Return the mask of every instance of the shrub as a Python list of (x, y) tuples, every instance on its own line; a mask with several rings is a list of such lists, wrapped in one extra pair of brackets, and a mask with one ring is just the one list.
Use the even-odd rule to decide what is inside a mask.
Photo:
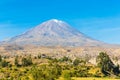
[(22, 66), (28, 66), (34, 64), (32, 62), (32, 58), (30, 56), (26, 58), (22, 58)]
[(3, 67), (7, 67), (9, 62), (6, 62), (4, 59), (1, 63), (2, 68)]
[(75, 66), (79, 65), (80, 61), (79, 59), (75, 59), (73, 62), (74, 67)]
[(69, 70), (64, 70), (62, 73), (62, 78), (63, 76), (64, 80), (71, 80), (71, 74)]

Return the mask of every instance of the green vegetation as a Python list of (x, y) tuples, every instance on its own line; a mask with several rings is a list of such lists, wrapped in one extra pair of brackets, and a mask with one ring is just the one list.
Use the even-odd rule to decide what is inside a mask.
[(25, 58), (23, 56), (22, 61), (22, 66), (28, 66), (32, 65), (32, 59), (30, 55), (29, 57)]
[(14, 63), (18, 68), (19, 65), (18, 56), (16, 56), (15, 59)]
[(112, 61), (108, 55), (106, 53), (102, 52), (98, 54), (100, 55), (97, 57), (98, 66), (100, 67), (102, 73), (106, 76), (114, 75), (118, 75), (120, 73), (119, 66), (119, 65), (116, 66)]
[(7, 62), (4, 60), (2, 60), (1, 63), (1, 67), (7, 67), (9, 62)]
[(62, 78), (63, 76), (64, 80), (71, 80), (71, 72), (68, 70), (64, 70), (62, 73)]
[[(108, 80), (106, 79), (111, 80), (113, 79), (107, 79), (110, 77), (115, 79), (116, 78), (120, 79), (119, 73), (120, 75), (119, 65), (115, 65), (107, 54), (103, 52), (100, 52), (98, 56), (96, 61), (97, 61), (98, 66), (93, 65), (89, 65), (88, 60), (85, 60), (88, 58), (88, 54), (86, 59), (75, 58), (77, 59), (72, 60), (68, 57), (64, 57), (59, 59), (50, 57), (51, 56), (42, 55), (41, 57), (40, 53), (36, 58), (30, 56), (26, 56), (22, 57), (21, 56), (17, 56), (14, 58), (14, 62), (12, 63), (8, 61), (7, 62), (7, 57), (5, 60), (1, 55), (0, 58), (0, 79), (5, 80)], [(46, 62), (41, 62), (43, 61), (45, 61)], [(40, 62), (38, 62), (39, 60)]]
[[(73, 80), (118, 80), (120, 79), (108, 78), (101, 78), (89, 77), (90, 78), (87, 77), (85, 78), (73, 78)], [(61, 80), (62, 80), (62, 79), (61, 78)]]
[(80, 60), (79, 59), (75, 59), (73, 62), (73, 65), (76, 66), (80, 63)]

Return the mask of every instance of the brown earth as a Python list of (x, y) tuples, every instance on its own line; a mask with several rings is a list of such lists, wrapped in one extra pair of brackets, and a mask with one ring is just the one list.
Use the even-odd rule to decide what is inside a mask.
[(6, 49), (6, 46), (3, 47), (2, 45), (0, 48), (0, 55), (5, 56), (11, 57), (11, 58), (17, 55), (22, 56), (28, 55), (32, 55), (32, 57), (38, 56), (38, 54), (46, 54), (44, 55), (49, 56), (55, 58), (60, 58), (64, 56), (66, 56), (72, 59), (79, 58), (89, 58), (89, 62), (94, 63), (92, 64), (96, 64), (96, 56), (101, 52), (106, 52), (109, 56), (110, 54), (111, 59), (115, 62), (120, 64), (120, 47), (105, 48), (101, 47), (38, 47), (30, 45), (29, 45), (22, 47), (22, 50), (21, 48), (19, 49), (14, 49), (18, 47), (19, 46), (15, 46), (15, 48), (12, 48)]

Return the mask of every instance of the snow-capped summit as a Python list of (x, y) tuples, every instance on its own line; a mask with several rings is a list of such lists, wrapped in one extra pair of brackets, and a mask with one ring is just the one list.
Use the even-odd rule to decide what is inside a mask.
[(24, 44), (32, 44), (42, 46), (97, 46), (101, 44), (103, 42), (100, 42), (89, 37), (88, 37), (72, 27), (70, 25), (63, 21), (55, 19), (51, 19), (51, 20), (46, 21), (37, 26), (32, 29), (29, 30), (23, 34), (17, 36), (10, 39), (9, 42), (9, 43)]
[(64, 21), (56, 19), (52, 19), (44, 22), (46, 24), (50, 24), (48, 23), (53, 24), (55, 23), (58, 24), (66, 23)]
[(57, 23), (62, 22), (61, 20), (53, 19), (50, 20), (53, 21)]

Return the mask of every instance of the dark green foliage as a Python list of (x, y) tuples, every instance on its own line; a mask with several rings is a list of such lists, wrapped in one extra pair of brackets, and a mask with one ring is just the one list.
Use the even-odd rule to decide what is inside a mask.
[(103, 67), (105, 70), (110, 71), (111, 69), (114, 65), (113, 63), (107, 54), (103, 52), (99, 53), (99, 56), (97, 58), (98, 65), (99, 67)]
[(92, 76), (89, 72), (88, 74), (89, 68), (90, 67), (84, 66), (75, 66), (74, 69), (70, 70), (71, 72), (71, 76), (74, 77), (88, 77)]
[(18, 66), (19, 66), (18, 56), (16, 56), (14, 62), (15, 65)]
[(7, 67), (9, 63), (10, 62), (6, 62), (4, 59), (1, 63), (2, 68), (3, 67)]
[(53, 63), (57, 63), (58, 61), (59, 60), (55, 58), (51, 60)]
[(120, 73), (119, 66), (120, 65), (118, 65), (114, 67), (113, 72), (116, 76), (117, 75)]
[(28, 66), (34, 64), (32, 62), (32, 58), (30, 56), (26, 58), (22, 58), (22, 66)]
[(41, 58), (41, 54), (39, 53), (37, 57), (38, 57), (39, 60)]
[[(108, 75), (115, 74), (116, 76), (119, 72), (119, 66), (115, 66), (111, 59), (110, 58), (106, 53), (103, 52), (99, 53), (99, 54), (97, 58), (97, 62), (99, 67), (100, 67), (103, 74)], [(117, 72), (116, 73), (116, 71), (117, 71)]]
[(68, 61), (70, 59), (68, 57), (64, 56), (63, 58), (59, 59), (59, 61), (64, 62), (64, 61)]
[(2, 56), (0, 54), (0, 62), (2, 62)]
[(73, 62), (74, 67), (75, 66), (79, 65), (80, 61), (79, 59), (75, 59)]

